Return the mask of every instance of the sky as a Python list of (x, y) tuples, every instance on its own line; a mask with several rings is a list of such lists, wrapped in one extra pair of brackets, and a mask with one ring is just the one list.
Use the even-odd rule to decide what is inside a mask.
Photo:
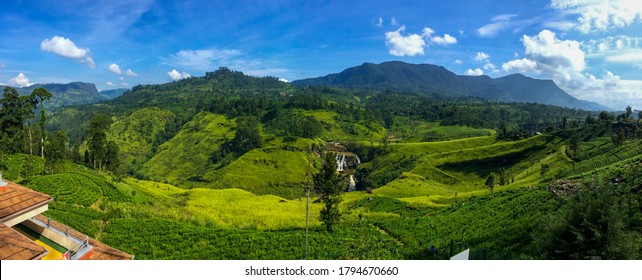
[(399, 61), (440, 65), (459, 75), (487, 75), (494, 78), (518, 73), (537, 78), (553, 80), (572, 96), (621, 110), (628, 105), (642, 110), (642, 0), (559, 0), (389, 1), (173, 1), (151, 0), (128, 1), (102, 0), (69, 0), (13, 1), (1, 0), (0, 19), (0, 85), (23, 86), (38, 83), (64, 83), (79, 81), (95, 83), (99, 90), (131, 87), (135, 85), (164, 83), (204, 74), (223, 66), (255, 76), (274, 76), (288, 81), (325, 75), (368, 62)]

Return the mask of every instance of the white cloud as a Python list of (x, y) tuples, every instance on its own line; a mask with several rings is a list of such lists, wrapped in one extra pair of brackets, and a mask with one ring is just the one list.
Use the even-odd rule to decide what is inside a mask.
[(129, 86), (129, 84), (125, 82), (121, 82), (121, 85), (124, 86)]
[(27, 87), (32, 85), (33, 83), (30, 82), (28, 77), (25, 76), (24, 73), (21, 72), (15, 77), (11, 79), (10, 78), (9, 84), (12, 85), (20, 87)]
[(387, 32), (385, 33), (386, 39), (386, 45), (389, 49), (389, 53), (395, 56), (407, 56), (424, 55), (424, 48), (426, 44), (422, 36), (415, 34), (411, 34), (407, 36), (404, 36), (400, 33), (405, 30), (405, 26), (401, 26), (400, 28), (395, 31)]
[(483, 66), (484, 70), (494, 70), (496, 69), (495, 65), (494, 65), (491, 63), (487, 63)]
[(485, 25), (477, 29), (478, 36), (487, 37), (492, 37), (497, 35), (500, 31), (508, 29), (514, 26), (516, 24), (510, 20), (518, 15), (514, 14), (503, 14), (494, 17), (491, 19), (491, 23)]
[(5, 68), (5, 64), (1, 63), (0, 64), (0, 69), (4, 69)]
[(483, 52), (477, 52), (474, 58), (472, 58), (476, 61), (481, 62), (488, 61), (490, 57), (489, 55)]
[(279, 81), (287, 83), (290, 83), (290, 81), (284, 78), (278, 78)]
[(138, 75), (137, 73), (133, 72), (133, 70), (132, 69), (128, 69), (125, 71), (125, 75), (126, 75), (130, 77), (137, 77)]
[(444, 45), (456, 44), (457, 43), (457, 39), (454, 37), (448, 34), (444, 34), (444, 36), (442, 37), (437, 36), (433, 37), (431, 37), (431, 41), (435, 43), (435, 44)]
[(105, 83), (109, 86), (112, 86), (113, 88), (114, 85), (115, 84), (111, 82), (107, 82)]
[(536, 62), (530, 60), (526, 58), (522, 58), (524, 59), (516, 59), (502, 64), (502, 69), (507, 72), (526, 73), (539, 73)]
[(66, 58), (78, 60), (82, 63), (86, 63), (89, 67), (93, 68), (95, 67), (95, 63), (89, 55), (89, 49), (77, 47), (75, 43), (69, 39), (59, 36), (55, 36), (49, 39), (45, 39), (41, 42), (40, 47), (41, 51), (49, 52), (61, 57)]
[(475, 76), (479, 76), (484, 74), (483, 70), (479, 69), (481, 68), (479, 68), (473, 69), (468, 69), (465, 73), (466, 75)]
[(640, 22), (642, 18), (642, 5), (639, 0), (610, 0), (606, 1), (588, 0), (551, 0), (551, 6), (564, 14), (570, 14), (578, 16), (575, 24), (575, 28), (584, 34), (600, 31), (607, 31), (614, 28), (622, 28)]
[(498, 21), (508, 21), (517, 16), (517, 14), (501, 14), (503, 15), (499, 15), (492, 18), (491, 21), (495, 22)]
[(549, 21), (551, 22), (546, 22), (542, 25), (545, 27), (566, 31), (573, 29), (576, 25), (574, 22), (566, 21)]
[(456, 60), (452, 63), (459, 65), (463, 64), (464, 63), (460, 60), (458, 59)]
[(211, 48), (213, 49), (189, 50), (181, 50), (167, 59), (163, 60), (164, 63), (169, 65), (201, 71), (210, 71), (222, 65), (217, 65), (217, 62), (225, 62), (232, 57), (240, 55), (240, 51), (233, 49), (219, 49)]
[(181, 73), (179, 72), (175, 69), (171, 70), (173, 71), (167, 72), (167, 74), (170, 78), (173, 81), (177, 81), (183, 79), (189, 78), (192, 76), (188, 73), (184, 72)]
[(393, 26), (398, 26), (399, 24), (397, 20), (395, 19), (397, 18), (392, 17), (390, 20), (390, 24)]
[(76, 44), (69, 39), (63, 37), (55, 36), (50, 39), (46, 39), (42, 41), (40, 47), (42, 51), (50, 52), (62, 57), (74, 59), (81, 59), (87, 56), (88, 52), (88, 49), (82, 49), (76, 46)]
[(382, 26), (383, 28), (383, 21), (382, 17), (379, 17), (377, 23), (375, 24), (376, 26), (381, 28)]
[(112, 64), (108, 66), (108, 70), (113, 73), (118, 75), (122, 73), (121, 69), (120, 68), (117, 64), (113, 63)]
[(435, 33), (434, 30), (428, 27), (425, 27), (422, 31), (422, 35), (423, 37), (427, 37), (429, 38)]
[[(586, 56), (578, 41), (570, 40), (561, 40), (557, 38), (556, 34), (548, 30), (544, 30), (535, 36), (523, 35), (522, 42), (525, 49), (523, 58), (506, 62), (502, 65), (502, 69), (507, 72), (514, 72), (543, 74), (549, 77), (565, 91), (579, 98), (600, 103), (610, 107), (622, 109), (628, 104), (642, 108), (642, 93), (637, 86), (642, 85), (642, 80), (625, 80), (606, 70), (600, 78), (586, 72)], [(636, 55), (628, 57), (615, 58), (621, 60), (636, 59)]]
[(454, 37), (448, 34), (444, 34), (443, 36), (434, 36), (432, 35), (436, 33), (435, 32), (432, 28), (426, 27), (422, 30), (422, 37), (426, 38), (426, 39), (435, 44), (446, 46), (452, 44), (456, 44), (458, 40)]
[(96, 65), (94, 61), (91, 57), (87, 56), (87, 57), (81, 60), (81, 63), (87, 64), (89, 68), (95, 68)]
[(120, 82), (121, 81), (124, 81), (125, 79), (125, 78), (121, 76), (122, 77), (119, 77)]

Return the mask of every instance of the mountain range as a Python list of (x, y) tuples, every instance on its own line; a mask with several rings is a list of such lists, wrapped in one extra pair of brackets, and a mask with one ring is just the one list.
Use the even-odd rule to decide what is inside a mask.
[(516, 74), (494, 79), (486, 75), (478, 76), (471, 76), (457, 75), (441, 66), (426, 64), (412, 64), (396, 61), (377, 64), (367, 63), (346, 69), (339, 73), (331, 74), (321, 77), (293, 81), (292, 84), (307, 86), (324, 86), (382, 90), (416, 92), (446, 96), (472, 96), (507, 102), (532, 102), (551, 105), (588, 110), (608, 110), (608, 108), (596, 103), (578, 99), (563, 91), (551, 80), (543, 80), (527, 77), (521, 74)]
[(36, 88), (43, 87), (52, 93), (52, 97), (49, 101), (45, 102), (45, 107), (49, 109), (72, 105), (89, 104), (112, 99), (121, 95), (128, 89), (117, 89), (102, 91), (98, 91), (94, 83), (72, 82), (65, 84), (56, 83), (38, 84), (34, 84), (28, 87), (16, 88), (19, 93), (24, 95), (29, 94)]

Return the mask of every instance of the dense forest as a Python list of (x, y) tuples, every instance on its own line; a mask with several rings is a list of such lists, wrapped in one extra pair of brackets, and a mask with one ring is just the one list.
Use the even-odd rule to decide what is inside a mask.
[[(642, 248), (642, 201), (639, 196), (642, 153), (642, 112), (637, 114), (629, 107), (620, 113), (587, 111), (534, 103), (503, 102), (468, 96), (447, 96), (438, 92), (398, 91), (289, 84), (272, 77), (256, 78), (224, 67), (205, 75), (160, 85), (138, 85), (113, 100), (46, 110), (51, 94), (44, 87), (22, 96), (7, 86), (0, 102), (0, 166), (6, 178), (56, 197), (47, 215), (142, 259), (303, 259), (302, 249), (306, 191), (313, 191), (310, 258), (322, 259), (444, 259), (468, 247), (478, 259), (639, 259)], [(183, 243), (173, 241), (179, 234)]]

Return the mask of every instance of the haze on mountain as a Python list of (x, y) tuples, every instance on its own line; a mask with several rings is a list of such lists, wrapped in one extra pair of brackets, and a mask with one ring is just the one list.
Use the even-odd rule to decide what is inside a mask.
[(304, 79), (291, 82), (296, 85), (309, 85), (383, 90), (409, 92), (417, 92), (447, 96), (471, 96), (506, 102), (532, 102), (550, 105), (588, 110), (608, 110), (608, 108), (593, 102), (586, 101), (575, 98), (562, 90), (551, 80), (541, 80), (528, 77), (521, 74), (516, 74), (494, 79), (486, 75), (476, 76), (457, 75), (442, 66), (427, 64), (413, 64), (397, 61), (391, 61), (378, 64), (368, 63), (346, 69), (339, 73), (330, 74), (322, 77)]
[(96, 84), (77, 81), (65, 84), (58, 83), (34, 84), (27, 87), (14, 87), (21, 95), (30, 94), (35, 88), (43, 87), (53, 94), (50, 100), (45, 102), (44, 105), (46, 108), (50, 109), (72, 105), (77, 105), (90, 104), (112, 99), (121, 95), (128, 89), (115, 89), (102, 91), (98, 91), (95, 85)]

